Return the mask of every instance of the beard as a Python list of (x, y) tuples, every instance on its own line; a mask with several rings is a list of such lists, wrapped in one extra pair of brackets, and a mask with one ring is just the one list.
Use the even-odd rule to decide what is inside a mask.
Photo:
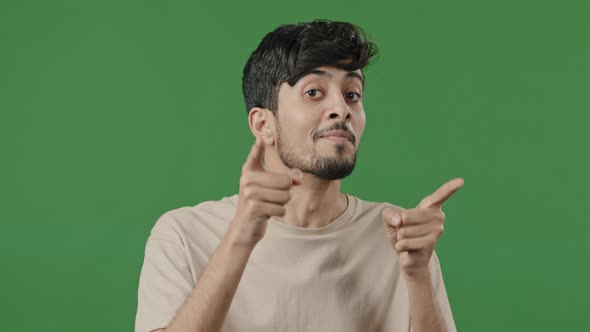
[(294, 151), (293, 147), (289, 141), (283, 138), (278, 121), (275, 121), (277, 130), (277, 149), (279, 157), (286, 166), (290, 168), (299, 168), (302, 172), (312, 174), (321, 179), (328, 180), (336, 180), (341, 179), (351, 174), (354, 169), (358, 152), (358, 148), (351, 157), (346, 156), (347, 151), (346, 143), (338, 143), (333, 146), (337, 155), (328, 157), (320, 155), (314, 148), (311, 154), (310, 160), (302, 160)]

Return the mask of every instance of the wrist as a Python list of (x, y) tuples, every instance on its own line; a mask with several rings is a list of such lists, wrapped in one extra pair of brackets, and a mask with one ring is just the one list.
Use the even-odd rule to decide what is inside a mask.
[(431, 277), (430, 272), (427, 268), (422, 270), (416, 270), (409, 272), (403, 271), (402, 273), (408, 287), (432, 287), (431, 281)]
[(248, 249), (252, 250), (256, 245), (261, 238), (262, 237), (257, 236), (246, 230), (240, 228), (236, 223), (232, 222), (226, 232), (224, 241), (231, 247), (235, 248)]

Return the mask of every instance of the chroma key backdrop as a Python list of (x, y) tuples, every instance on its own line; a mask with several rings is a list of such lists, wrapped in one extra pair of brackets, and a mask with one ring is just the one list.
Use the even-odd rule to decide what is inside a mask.
[(137, 300), (137, 287), (147, 237), (157, 218), (168, 210), (237, 194), (240, 170), (254, 139), (248, 127), (240, 80), (246, 60), (265, 34), (282, 24), (322, 19), (350, 21), (362, 27), (381, 50), (377, 60), (368, 67), (364, 104), (367, 120), (356, 169), (342, 184), (343, 191), (371, 201), (386, 201), (409, 209), (449, 179), (462, 176), (466, 184), (445, 204), (446, 228), (436, 247), (457, 328), (461, 331), (579, 331), (589, 327), (589, 180), (590, 2), (569, 0), (425, 1), (174, 1), (59, 1), (4, 0), (0, 2), (0, 126), (1, 162), (0, 321), (5, 331), (133, 331)]

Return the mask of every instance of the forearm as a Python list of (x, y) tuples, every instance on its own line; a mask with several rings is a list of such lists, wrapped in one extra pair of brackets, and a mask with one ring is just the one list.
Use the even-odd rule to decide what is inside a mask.
[(183, 305), (170, 325), (166, 328), (166, 332), (187, 331), (199, 332), (204, 331), (220, 331), (242, 276), (249, 257), (255, 245), (254, 243), (247, 243), (238, 240), (238, 232), (230, 227), (216, 250), (199, 279), (193, 291)]
[(446, 328), (442, 314), (438, 303), (437, 303), (429, 271), (419, 276), (414, 276), (410, 278), (406, 278), (406, 282), (408, 287), (411, 321), (413, 332), (449, 332)]

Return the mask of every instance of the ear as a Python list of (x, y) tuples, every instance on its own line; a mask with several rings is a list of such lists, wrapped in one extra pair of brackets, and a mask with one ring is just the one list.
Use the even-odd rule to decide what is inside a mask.
[(274, 145), (274, 135), (275, 131), (273, 118), (274, 116), (270, 110), (263, 108), (254, 107), (250, 111), (248, 115), (249, 125), (251, 130), (255, 137), (263, 140), (265, 144)]

